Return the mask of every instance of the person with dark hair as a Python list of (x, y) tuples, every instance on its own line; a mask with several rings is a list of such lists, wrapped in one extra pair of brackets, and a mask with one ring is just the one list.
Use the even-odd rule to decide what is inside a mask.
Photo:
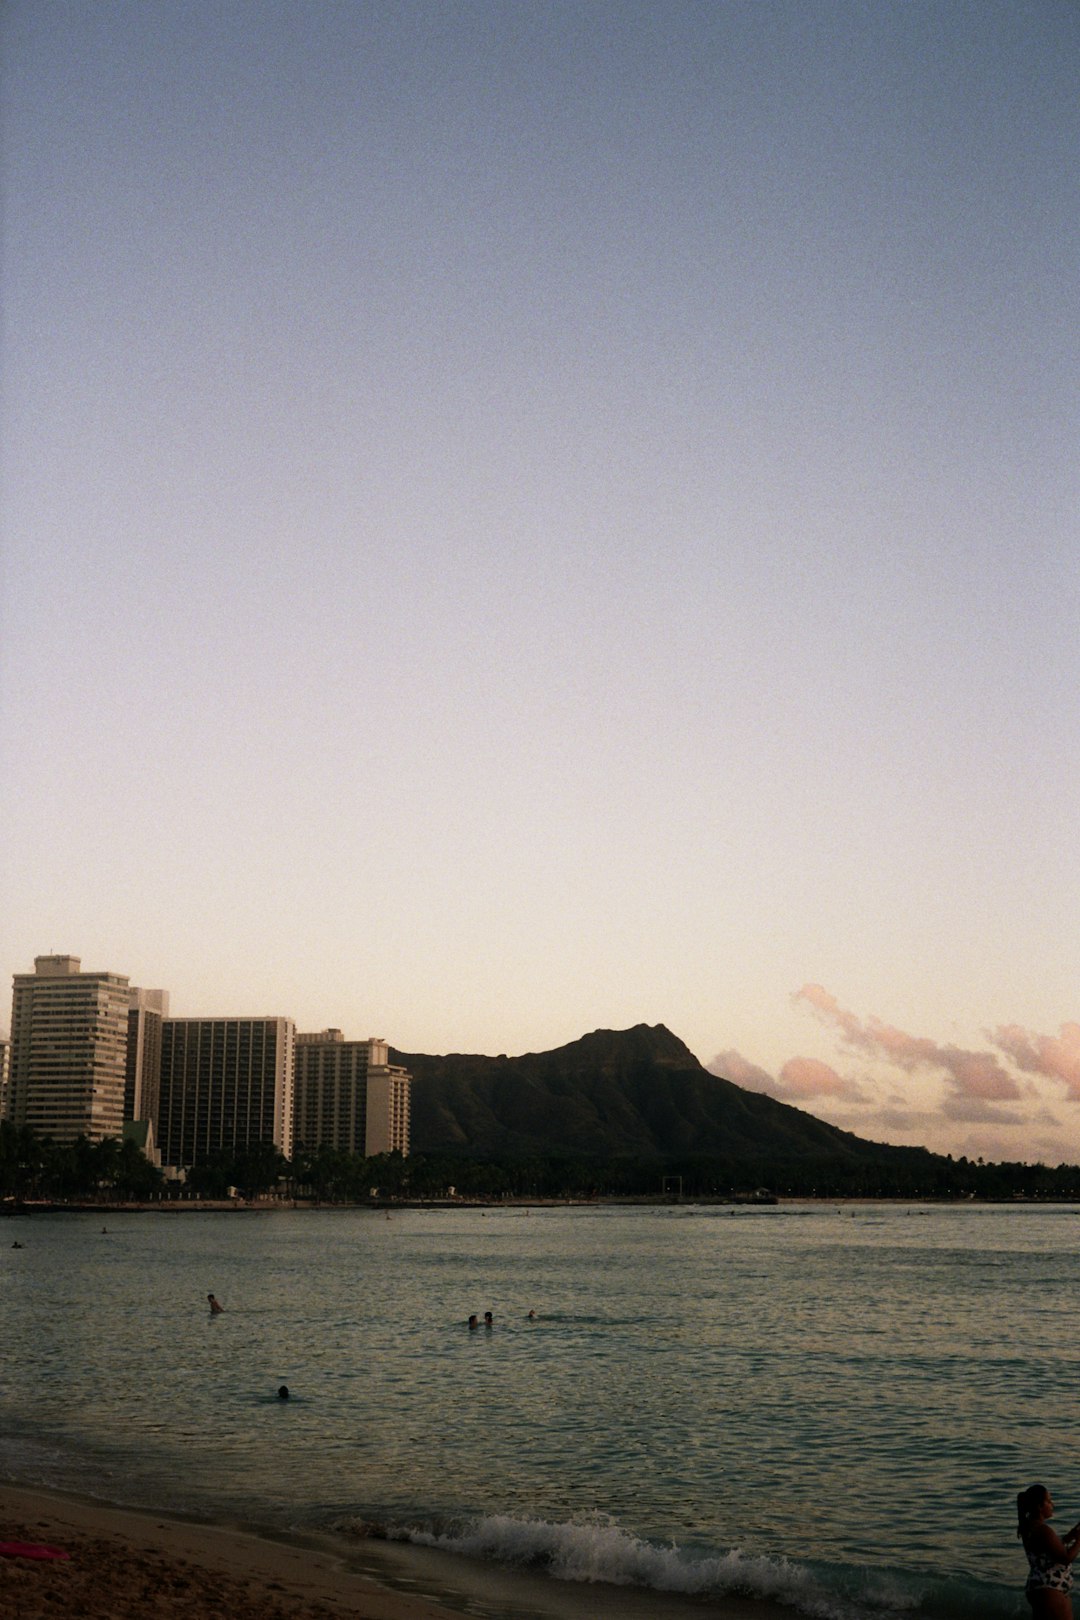
[(210, 1293), (207, 1297), (209, 1304), (210, 1314), (214, 1315), (222, 1313), (224, 1308), (216, 1298), (214, 1294)]
[(1080, 1522), (1060, 1538), (1048, 1523), (1055, 1510), (1051, 1493), (1043, 1484), (1033, 1484), (1017, 1495), (1018, 1524), (1017, 1535), (1022, 1541), (1030, 1566), (1025, 1592), (1035, 1620), (1072, 1620), (1072, 1564), (1080, 1554)]

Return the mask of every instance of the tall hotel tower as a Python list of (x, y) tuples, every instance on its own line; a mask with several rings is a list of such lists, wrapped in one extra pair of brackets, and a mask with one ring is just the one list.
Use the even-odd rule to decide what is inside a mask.
[(339, 1028), (315, 1033), (299, 1033), (296, 1038), (294, 1137), (297, 1145), (309, 1148), (327, 1146), (366, 1157), (396, 1151), (409, 1154), (411, 1077), (405, 1069), (388, 1063), (388, 1046), (384, 1040), (345, 1041)]
[(294, 1022), (284, 1017), (205, 1019), (165, 1019), (162, 1025), (158, 1143), (165, 1166), (190, 1168), (219, 1150), (230, 1151), (263, 1142), (272, 1142), (288, 1158), (292, 1152), (293, 1104)]
[(80, 958), (67, 955), (36, 956), (34, 974), (14, 975), (10, 1064), (5, 1113), (11, 1120), (63, 1144), (83, 1135), (92, 1140), (122, 1136), (125, 1120), (154, 1118), (145, 1108), (153, 1106), (153, 1040), (142, 1042), (144, 1009), (168, 1010), (165, 991), (137, 991), (125, 976), (108, 972), (82, 972)]

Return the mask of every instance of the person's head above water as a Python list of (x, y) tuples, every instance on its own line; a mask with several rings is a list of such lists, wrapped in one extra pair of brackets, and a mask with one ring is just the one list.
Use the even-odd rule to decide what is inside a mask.
[(278, 1389), (277, 1393), (279, 1398), (283, 1400), (286, 1400), (290, 1398), (290, 1392), (287, 1385), (283, 1384)]
[(1017, 1494), (1018, 1529), (1016, 1534), (1022, 1537), (1025, 1530), (1040, 1521), (1051, 1516), (1053, 1512), (1053, 1502), (1048, 1488), (1041, 1484), (1034, 1484)]

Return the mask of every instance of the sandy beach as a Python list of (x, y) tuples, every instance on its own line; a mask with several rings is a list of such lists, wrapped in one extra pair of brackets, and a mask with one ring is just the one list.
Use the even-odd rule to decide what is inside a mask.
[(273, 1539), (236, 1529), (113, 1507), (74, 1497), (0, 1484), (0, 1540), (45, 1544), (68, 1551), (69, 1560), (53, 1561), (0, 1557), (0, 1614), (7, 1620), (337, 1620), (460, 1620), (463, 1613), (566, 1620), (670, 1620), (693, 1613), (730, 1620), (791, 1620), (793, 1610), (771, 1602), (726, 1595), (722, 1600), (674, 1598), (659, 1592), (598, 1583), (571, 1585), (519, 1570), (511, 1574), (416, 1549), (382, 1545), (370, 1549), (371, 1561), (384, 1565), (395, 1584), (389, 1587), (372, 1574), (350, 1566), (333, 1549)]
[(0, 1557), (0, 1611), (7, 1620), (55, 1620), (60, 1615), (89, 1620), (226, 1620), (334, 1620), (346, 1614), (358, 1620), (451, 1620), (454, 1611), (425, 1596), (394, 1591), (349, 1568), (330, 1552), (268, 1539), (236, 1530), (111, 1508), (66, 1497), (0, 1485), (0, 1540), (48, 1544), (69, 1551), (70, 1559), (61, 1562)]

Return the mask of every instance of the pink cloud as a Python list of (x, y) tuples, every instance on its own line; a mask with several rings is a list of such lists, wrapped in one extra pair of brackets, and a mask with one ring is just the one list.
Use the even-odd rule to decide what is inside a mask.
[(794, 1001), (805, 1000), (826, 1020), (837, 1025), (852, 1045), (862, 1044), (863, 1037), (861, 1025), (855, 1015), (842, 1009), (836, 999), (819, 984), (810, 983), (805, 985), (791, 997)]
[(712, 1073), (748, 1090), (774, 1095), (776, 1082), (766, 1071), (751, 1063), (734, 1049), (717, 1054), (706, 1067)]
[(852, 1081), (843, 1079), (831, 1066), (812, 1058), (794, 1057), (784, 1064), (780, 1072), (778, 1084), (781, 1089), (777, 1094), (789, 1097), (840, 1096), (855, 1100), (862, 1096), (858, 1086)]
[(1021, 1096), (1021, 1089), (1017, 1082), (1001, 1065), (992, 1053), (969, 1051), (949, 1046), (936, 1049), (934, 1057), (923, 1060), (943, 1067), (954, 1082), (959, 1093), (970, 1098), (998, 1100), (1011, 1100)]
[(863, 1094), (854, 1082), (846, 1080), (828, 1065), (811, 1058), (796, 1057), (785, 1063), (778, 1077), (774, 1077), (733, 1050), (718, 1054), (707, 1066), (709, 1071), (730, 1080), (743, 1088), (768, 1095), (780, 1100), (796, 1103), (814, 1098), (837, 1096), (856, 1102), (863, 1100)]
[(1071, 1100), (1080, 1101), (1080, 1023), (1068, 1022), (1061, 1025), (1058, 1037), (1042, 1035), (1025, 1030), (1016, 1025), (1000, 1026), (993, 1036), (995, 1043), (1021, 1071), (1064, 1082)]
[[(913, 1036), (874, 1017), (864, 1021), (840, 1006), (836, 999), (820, 985), (806, 984), (793, 997), (794, 1002), (806, 1001), (824, 1021), (833, 1025), (847, 1045), (906, 1069), (922, 1066), (943, 1069), (960, 1097), (995, 1101), (1012, 1100), (1021, 1096), (1020, 1086), (991, 1052), (976, 1052), (949, 1045), (942, 1046), (928, 1038)], [(1080, 1093), (1080, 1070), (1078, 1066), (1078, 1097)]]

